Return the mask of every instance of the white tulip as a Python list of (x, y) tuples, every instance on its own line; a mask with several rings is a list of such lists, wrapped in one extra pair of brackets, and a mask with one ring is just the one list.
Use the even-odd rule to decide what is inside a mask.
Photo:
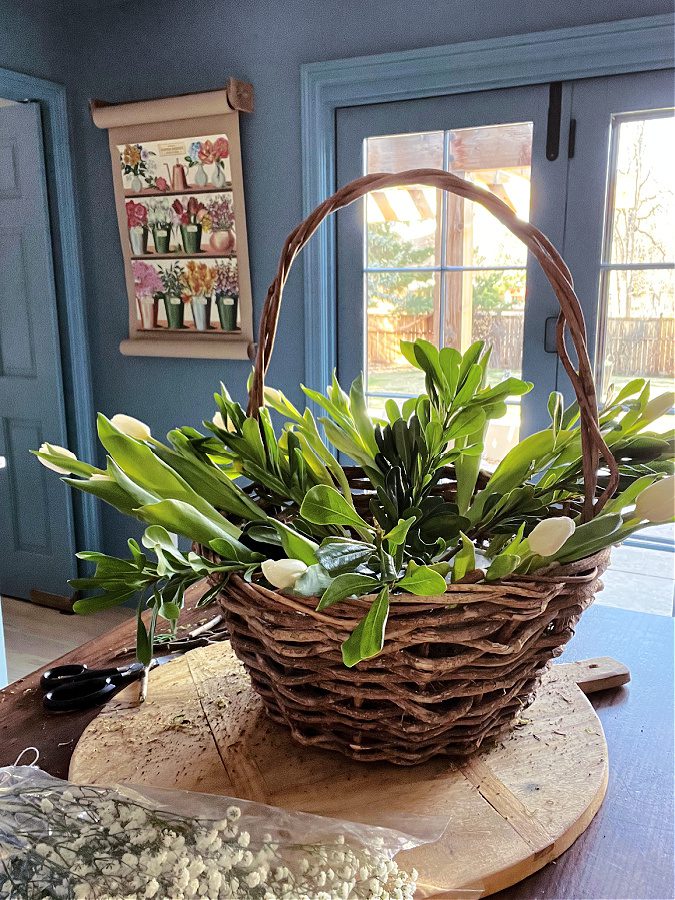
[(553, 555), (562, 547), (575, 531), (575, 523), (571, 518), (564, 516), (545, 519), (538, 523), (528, 537), (528, 542), (531, 552), (546, 557)]
[(653, 483), (643, 490), (637, 498), (635, 508), (635, 515), (642, 520), (647, 520), (653, 523), (664, 523), (670, 521), (675, 515), (675, 475), (670, 475)]
[(276, 560), (268, 559), (261, 564), (262, 571), (267, 581), (275, 587), (281, 589), (285, 589), (292, 588), (296, 582), (304, 573), (308, 568), (306, 564), (300, 560), (296, 559), (286, 559)]
[(233, 423), (228, 420), (227, 425), (220, 411), (217, 411), (214, 415), (212, 419), (213, 424), (220, 429), (232, 433), (235, 431), (235, 427)]
[[(60, 456), (72, 459), (77, 460), (77, 456), (72, 452), (66, 448), (44, 442), (39, 448), (39, 452), (55, 456)], [(50, 461), (48, 461), (38, 456), (39, 461), (47, 468), (59, 474), (67, 475), (72, 474), (72, 469), (67, 467), (62, 467)]]
[(643, 417), (647, 418), (649, 421), (653, 421), (668, 413), (675, 404), (675, 393), (671, 391), (667, 391), (651, 400), (647, 403), (643, 412)]
[(122, 433), (130, 437), (140, 441), (148, 441), (151, 437), (151, 431), (147, 424), (133, 417), (123, 414), (115, 414), (110, 421)]

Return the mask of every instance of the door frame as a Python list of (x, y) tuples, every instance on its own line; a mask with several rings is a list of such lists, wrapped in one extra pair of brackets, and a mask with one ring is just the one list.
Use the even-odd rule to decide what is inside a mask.
[[(663, 15), (428, 48), (306, 64), (301, 66), (301, 122), (303, 207), (305, 216), (336, 189), (335, 115), (337, 108), (476, 91), (670, 68), (675, 65), (673, 41), (675, 15)], [(323, 390), (337, 364), (337, 310), (336, 235), (334, 218), (328, 217), (304, 252), (305, 362), (305, 384)]]
[[(73, 174), (71, 141), (66, 88), (57, 83), (9, 70), (0, 68), (0, 98), (21, 102), (25, 100), (37, 101), (41, 107), (53, 258), (55, 276), (63, 388), (66, 401), (66, 430), (69, 444), (81, 459), (96, 460), (97, 452), (94, 425), (95, 421), (84, 295), (84, 283), (79, 222)], [(100, 514), (95, 497), (82, 493), (75, 504), (75, 539), (78, 545), (94, 548), (100, 546)]]

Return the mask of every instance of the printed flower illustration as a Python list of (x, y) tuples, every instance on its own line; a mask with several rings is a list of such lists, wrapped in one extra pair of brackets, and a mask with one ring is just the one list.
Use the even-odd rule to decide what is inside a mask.
[(215, 269), (211, 267), (204, 262), (199, 262), (192, 260), (187, 262), (186, 269), (185, 280), (187, 287), (187, 292), (190, 297), (203, 296), (209, 297), (213, 292), (216, 275)]
[(226, 195), (218, 195), (207, 204), (207, 211), (214, 231), (228, 231), (234, 227), (234, 211), (231, 203)]
[(140, 145), (126, 145), (126, 146), (123, 152), (123, 160), (126, 165), (134, 169), (141, 161), (142, 157), (142, 153)]
[(215, 284), (214, 286), (216, 293), (237, 299), (239, 296), (239, 290), (238, 277), (236, 265), (230, 262), (217, 262), (215, 269)]
[(169, 191), (169, 184), (164, 177), (160, 176), (155, 181), (155, 186), (157, 190), (164, 191)]
[(136, 293), (136, 295), (139, 299), (148, 298), (152, 298), (163, 292), (163, 285), (161, 277), (156, 268), (151, 264), (143, 261), (135, 260), (132, 264), (132, 268)]
[(215, 161), (214, 148), (214, 144), (209, 140), (205, 140), (202, 144), (198, 152), (198, 159), (204, 164), (210, 164)]
[(224, 135), (216, 139), (213, 146), (213, 154), (215, 162), (220, 162), (229, 156), (229, 144), (228, 140)]
[(148, 211), (143, 203), (137, 203), (132, 200), (128, 200), (125, 205), (126, 209), (128, 226), (130, 228), (146, 226), (148, 221)]

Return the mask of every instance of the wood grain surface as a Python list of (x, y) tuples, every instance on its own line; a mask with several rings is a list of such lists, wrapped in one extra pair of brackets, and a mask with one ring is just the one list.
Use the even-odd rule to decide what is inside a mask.
[[(603, 725), (612, 760), (606, 799), (589, 827), (565, 854), (526, 880), (493, 896), (502, 900), (613, 900), (670, 900), (675, 892), (673, 873), (673, 619), (595, 605), (585, 613), (561, 661), (608, 655), (623, 661), (632, 671), (631, 685), (593, 695), (593, 703)], [(35, 744), (41, 751), (41, 767), (57, 776), (66, 777), (69, 761), (80, 734), (99, 711), (94, 710), (59, 716), (43, 712), (38, 686), (41, 669), (0, 692), (0, 765), (11, 765), (24, 747)], [(83, 661), (91, 665), (109, 664), (113, 650), (134, 644), (134, 624), (128, 623), (60, 658), (59, 663)], [(188, 609), (185, 624), (204, 622), (210, 611)]]
[[(421, 883), (452, 889), (474, 888), (483, 897), (527, 877), (566, 850), (590, 822), (604, 798), (608, 774), (607, 748), (600, 723), (591, 705), (574, 682), (576, 674), (589, 680), (595, 672), (612, 671), (606, 660), (588, 666), (558, 666), (547, 673), (534, 703), (524, 711), (510, 737), (459, 767), (443, 759), (412, 767), (355, 762), (335, 753), (297, 746), (287, 729), (271, 721), (228, 641), (194, 650), (151, 673), (147, 702), (138, 706), (135, 684), (110, 701), (83, 733), (71, 759), (69, 778), (76, 783), (114, 784), (118, 782), (223, 794), (303, 811), (379, 825), (403, 822), (407, 816), (438, 816), (448, 826), (441, 841), (405, 854), (402, 864), (418, 868)], [(625, 680), (626, 672), (619, 666), (618, 679)]]

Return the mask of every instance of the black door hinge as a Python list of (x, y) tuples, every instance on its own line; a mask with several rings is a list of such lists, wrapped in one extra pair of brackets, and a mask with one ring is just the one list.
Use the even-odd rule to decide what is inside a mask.
[(559, 153), (561, 122), (562, 86), (562, 82), (551, 82), (549, 90), (549, 100), (547, 124), (546, 151), (546, 157), (548, 161), (555, 161), (558, 157)]
[(570, 120), (568, 139), (568, 158), (570, 159), (574, 158), (576, 141), (576, 131), (577, 123), (576, 119), (572, 118)]

